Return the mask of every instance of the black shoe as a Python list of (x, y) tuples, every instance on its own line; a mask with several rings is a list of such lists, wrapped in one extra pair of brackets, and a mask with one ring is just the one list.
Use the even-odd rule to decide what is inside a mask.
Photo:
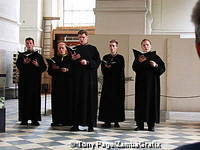
[(119, 128), (120, 128), (120, 126), (118, 122), (115, 122), (114, 125), (114, 127)]
[(136, 131), (143, 130), (144, 130), (144, 127), (136, 127), (134, 130)]
[(28, 125), (28, 121), (23, 121), (19, 124), (22, 125)]
[(111, 128), (111, 123), (105, 122), (107, 123), (102, 124), (102, 127), (105, 128)]
[(93, 132), (94, 130), (94, 128), (92, 127), (88, 127), (88, 132)]
[(35, 126), (39, 126), (41, 124), (37, 121), (32, 121), (31, 125)]
[(73, 127), (69, 130), (72, 131), (79, 131), (81, 130), (77, 127), (79, 126), (71, 126)]
[(60, 125), (57, 123), (53, 123), (55, 122), (51, 123), (51, 125), (52, 127)]
[(150, 131), (154, 132), (155, 130), (155, 128), (153, 127), (148, 127), (148, 131)]

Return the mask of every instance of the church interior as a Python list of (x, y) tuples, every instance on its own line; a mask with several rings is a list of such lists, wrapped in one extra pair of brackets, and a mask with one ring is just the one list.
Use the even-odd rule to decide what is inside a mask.
[[(199, 142), (200, 140), (200, 95), (199, 91), (200, 83), (200, 62), (195, 45), (195, 27), (191, 19), (191, 15), (194, 7), (198, 0), (93, 0), (12, 0), (6, 1), (0, 0), (0, 7), (0, 94), (0, 98), (4, 98), (4, 107), (0, 108), (0, 150), (21, 150), (19, 149), (34, 150), (93, 149), (102, 150), (110, 149), (114, 150), (127, 149), (164, 149), (169, 150), (177, 148), (179, 146)], [(66, 126), (58, 127), (51, 127), (51, 78), (45, 71), (42, 75), (42, 86), (47, 88), (42, 90), (41, 94), (42, 98), (41, 104), (42, 120), (40, 126), (35, 127), (31, 126), (20, 126), (18, 119), (18, 71), (15, 63), (18, 56), (18, 52), (25, 52), (24, 40), (28, 37), (32, 37), (35, 41), (35, 49), (45, 58), (51, 58), (56, 52), (56, 47), (59, 42), (65, 42), (70, 48), (78, 44), (77, 33), (81, 28), (89, 32), (89, 43), (96, 46), (99, 52), (101, 57), (108, 53), (108, 44), (111, 39), (116, 39), (119, 43), (119, 48), (118, 53), (124, 56), (125, 62), (125, 121), (120, 124), (120, 128), (113, 128), (107, 129), (101, 128), (102, 122), (98, 122), (94, 132), (87, 132), (83, 131), (73, 132), (69, 131), (70, 127)], [(152, 49), (156, 51), (165, 63), (166, 67), (166, 72), (161, 76), (160, 115), (161, 124), (157, 124), (155, 132), (143, 131), (134, 131), (135, 125), (134, 117), (135, 97), (135, 74), (132, 68), (134, 57), (132, 49), (141, 49), (140, 42), (144, 39), (150, 39), (152, 42)], [(98, 89), (100, 94), (102, 84), (101, 80), (102, 74), (99, 67), (98, 72)]]

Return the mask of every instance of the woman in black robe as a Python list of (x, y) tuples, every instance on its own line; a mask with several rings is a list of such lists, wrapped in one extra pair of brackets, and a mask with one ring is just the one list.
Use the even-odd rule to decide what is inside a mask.
[(101, 126), (107, 128), (111, 127), (111, 122), (114, 122), (114, 127), (120, 127), (119, 123), (117, 122), (121, 122), (125, 120), (125, 112), (124, 108), (125, 94), (125, 86), (124, 65), (124, 60), (123, 56), (117, 53), (118, 46), (118, 42), (115, 40), (111, 40), (109, 44), (110, 52), (110, 54), (105, 55), (103, 58), (101, 66), (101, 70), (103, 75), (103, 83), (100, 101), (99, 116), (99, 121), (104, 121), (105, 123)]
[(34, 40), (31, 38), (26, 38), (25, 42), (26, 44), (27, 51), (19, 54), (16, 64), (16, 65), (19, 70), (19, 81), (18, 85), (19, 89), (18, 88), (19, 96), (19, 121), (21, 121), (21, 125), (28, 125), (28, 120), (32, 121), (31, 125), (39, 125), (39, 121), (41, 121), (41, 97), (40, 93), (41, 87), (41, 79), (42, 71), (43, 73), (46, 69), (46, 65), (41, 55), (33, 50), (34, 44)]
[(147, 122), (149, 132), (150, 131), (154, 131), (154, 129), (155, 123), (159, 123), (160, 119), (160, 76), (165, 70), (165, 64), (158, 55), (157, 56), (155, 51), (151, 52), (151, 41), (147, 39), (143, 39), (141, 43), (141, 47), (143, 51), (141, 52), (134, 50), (135, 59), (133, 63), (132, 67), (136, 74), (135, 89), (135, 119), (137, 127), (135, 130), (144, 130), (144, 122)]
[(66, 125), (71, 125), (71, 116), (72, 110), (71, 112), (72, 107), (71, 100), (71, 67), (70, 69), (71, 58), (70, 54), (67, 48), (65, 43), (61, 42), (59, 43), (58, 44), (57, 54), (56, 56), (52, 58), (47, 60), (49, 65), (48, 72), (49, 75), (52, 76), (52, 88), (51, 95), (52, 101), (51, 105), (52, 109), (52, 121), (51, 126)]

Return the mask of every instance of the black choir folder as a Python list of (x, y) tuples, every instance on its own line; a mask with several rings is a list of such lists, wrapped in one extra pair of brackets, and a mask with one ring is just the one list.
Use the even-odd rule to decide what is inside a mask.
[(102, 62), (106, 65), (111, 65), (116, 63), (116, 62), (112, 60), (108, 61), (102, 60)]
[(146, 57), (156, 55), (156, 51), (144, 52), (137, 50), (133, 49), (133, 51), (135, 58), (139, 58), (142, 54), (143, 55)]
[(32, 60), (35, 60), (36, 58), (37, 53), (38, 55), (38, 51), (28, 52), (19, 52), (18, 50), (19, 57), (28, 58)]

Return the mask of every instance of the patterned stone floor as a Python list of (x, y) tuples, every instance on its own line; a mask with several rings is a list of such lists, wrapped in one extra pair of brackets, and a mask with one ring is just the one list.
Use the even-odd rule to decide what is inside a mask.
[[(81, 131), (77, 132), (73, 132), (69, 131), (70, 127), (66, 126), (60, 127), (56, 127), (52, 128), (50, 125), (51, 121), (51, 115), (42, 115), (41, 125), (37, 127), (31, 126), (20, 126), (17, 120), (18, 116), (17, 111), (17, 100), (6, 100), (6, 133), (0, 133), (0, 150), (19, 150), (23, 149), (30, 150), (83, 150), (129, 150), (170, 150), (175, 148), (178, 146), (191, 143), (198, 142), (200, 141), (200, 122), (177, 122), (169, 121), (158, 124), (155, 132), (143, 131), (134, 131), (135, 125), (134, 121), (131, 118), (122, 123), (120, 123), (121, 127), (117, 128), (105, 129), (100, 127), (103, 122), (98, 122), (98, 126), (96, 127), (94, 132)], [(47, 108), (50, 108), (49, 99), (48, 99)], [(42, 103), (42, 108), (44, 111), (44, 100)]]

